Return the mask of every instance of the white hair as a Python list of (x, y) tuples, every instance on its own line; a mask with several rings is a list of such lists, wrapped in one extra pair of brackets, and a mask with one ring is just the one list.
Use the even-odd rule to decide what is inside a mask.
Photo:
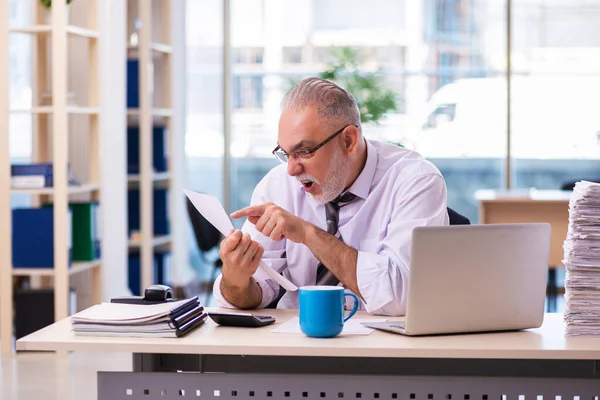
[(344, 125), (351, 124), (357, 126), (360, 133), (362, 133), (360, 118), (360, 113), (355, 98), (350, 93), (333, 82), (323, 79), (315, 77), (310, 77), (302, 80), (293, 87), (284, 97), (282, 101), (282, 106), (283, 110), (300, 110), (308, 106), (315, 107), (318, 115), (325, 123), (332, 126), (332, 129), (340, 128)]

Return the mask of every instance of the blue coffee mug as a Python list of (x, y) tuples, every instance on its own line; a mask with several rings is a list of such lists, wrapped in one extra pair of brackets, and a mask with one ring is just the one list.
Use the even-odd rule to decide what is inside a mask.
[[(342, 332), (344, 323), (356, 313), (359, 305), (359, 300), (357, 296), (351, 293), (345, 293), (343, 287), (337, 286), (324, 286), (306, 286), (299, 288), (299, 313), (300, 327), (303, 333), (309, 337), (322, 338), (327, 338), (334, 337)], [(354, 306), (348, 315), (344, 316), (344, 302), (345, 296), (350, 296), (354, 298)]]

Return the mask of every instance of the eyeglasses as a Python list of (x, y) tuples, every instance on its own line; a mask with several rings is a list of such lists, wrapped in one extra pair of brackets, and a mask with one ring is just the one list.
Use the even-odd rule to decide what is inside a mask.
[(283, 163), (287, 163), (290, 157), (297, 159), (308, 159), (312, 157), (316, 151), (322, 147), (338, 135), (344, 131), (347, 127), (352, 126), (356, 126), (352, 124), (348, 124), (342, 128), (331, 135), (321, 143), (311, 149), (304, 148), (290, 153), (285, 152), (279, 145), (271, 152), (279, 161)]

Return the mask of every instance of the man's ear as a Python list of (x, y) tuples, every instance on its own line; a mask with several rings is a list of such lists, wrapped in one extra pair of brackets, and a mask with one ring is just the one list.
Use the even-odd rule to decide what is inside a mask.
[(360, 134), (358, 128), (355, 126), (349, 126), (344, 134), (344, 142), (346, 150), (348, 154), (352, 154), (358, 151), (359, 147), (359, 140)]

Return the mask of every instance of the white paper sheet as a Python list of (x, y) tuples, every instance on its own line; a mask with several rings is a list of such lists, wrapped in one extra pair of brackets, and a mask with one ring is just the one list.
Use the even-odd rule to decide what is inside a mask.
[[(225, 236), (228, 236), (232, 229), (234, 229), (232, 222), (218, 199), (212, 196), (194, 192), (183, 188), (184, 192), (198, 211), (216, 228)], [(283, 276), (275, 271), (262, 260), (259, 266), (267, 275), (278, 283), (287, 290), (292, 291), (298, 290), (298, 287)]]
[[(387, 319), (354, 319), (352, 318), (346, 322), (340, 335), (369, 335), (374, 329), (360, 324), (364, 322), (385, 322)], [(276, 333), (290, 333), (303, 334), (300, 327), (299, 321), (299, 317), (292, 317), (291, 319), (271, 330)]]

